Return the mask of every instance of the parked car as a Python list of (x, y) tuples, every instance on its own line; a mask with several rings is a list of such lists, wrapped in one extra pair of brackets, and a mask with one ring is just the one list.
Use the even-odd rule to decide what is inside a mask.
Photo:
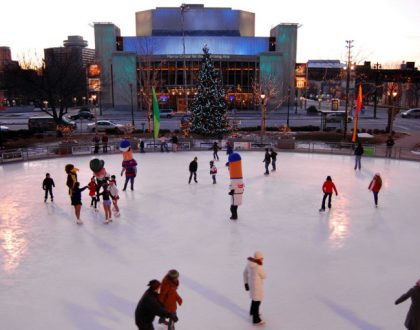
[[(113, 121), (107, 120), (98, 120), (96, 123), (98, 132), (103, 132), (107, 130), (107, 129), (111, 129), (122, 130), (123, 125), (122, 124), (114, 123)], [(95, 123), (89, 123), (87, 126), (89, 131), (95, 132)]]
[[(331, 123), (335, 122), (336, 123), (345, 121), (344, 120), (344, 114), (340, 113), (330, 113), (332, 114), (328, 114), (326, 118), (326, 121)], [(353, 121), (353, 117), (349, 115), (347, 117), (347, 122), (350, 123)]]
[(414, 108), (405, 111), (401, 113), (401, 117), (404, 118), (420, 118), (420, 108)]
[(90, 120), (94, 119), (95, 116), (88, 111), (80, 111), (79, 113), (69, 116), (70, 119), (73, 120), (85, 119)]
[(9, 131), (9, 127), (1, 125), (0, 127), (0, 131), (3, 132)]
[(172, 118), (174, 115), (175, 114), (173, 110), (171, 109), (161, 109), (160, 111), (160, 115), (161, 117)]
[(71, 126), (74, 129), (78, 128), (75, 122), (71, 121), (64, 117), (62, 117), (62, 120), (58, 123), (55, 121), (53, 117), (49, 116), (41, 116), (39, 117), (32, 117), (28, 119), (28, 129), (32, 131), (38, 132), (51, 131), (56, 131), (57, 129), (57, 125), (67, 126)]

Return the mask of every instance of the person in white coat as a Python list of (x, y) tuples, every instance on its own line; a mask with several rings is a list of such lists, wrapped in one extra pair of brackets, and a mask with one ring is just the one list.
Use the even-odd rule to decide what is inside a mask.
[(260, 319), (259, 308), (264, 296), (263, 282), (266, 277), (266, 273), (263, 267), (263, 261), (264, 257), (261, 251), (256, 251), (253, 257), (248, 257), (248, 262), (246, 266), (243, 274), (245, 287), (246, 291), (250, 292), (251, 303), (250, 314), (253, 318), (253, 325), (261, 325), (266, 322)]

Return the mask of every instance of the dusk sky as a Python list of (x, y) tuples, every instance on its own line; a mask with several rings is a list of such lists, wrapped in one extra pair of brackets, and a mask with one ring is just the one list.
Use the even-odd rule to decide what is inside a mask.
[[(211, 1), (190, 1), (185, 3), (201, 3), (208, 7), (227, 7), (254, 12), (256, 16), (256, 36), (268, 36), (271, 28), (280, 23), (298, 23), (302, 25), (298, 31), (298, 43), (297, 62), (304, 62), (311, 59), (338, 59), (344, 62), (346, 57), (345, 39), (354, 40), (354, 61), (361, 62), (368, 60), (380, 63), (385, 66), (394, 66), (405, 61), (416, 61), (416, 66), (420, 66), (420, 0), (402, 0), (398, 1), (384, 0), (354, 0), (349, 2), (328, 0), (274, 1), (243, 1), (235, 0), (225, 1), (213, 0)], [(11, 48), (13, 60), (18, 60), (25, 54), (30, 55), (36, 52), (42, 57), (44, 48), (61, 46), (68, 35), (80, 35), (89, 42), (89, 47), (94, 48), (93, 28), (89, 24), (93, 22), (111, 22), (120, 27), (122, 36), (135, 36), (135, 12), (160, 7), (179, 7), (183, 1), (166, 0), (154, 1), (135, 1), (131, 0), (107, 1), (94, 0), (52, 1), (8, 0), (3, 2), (0, 24), (0, 46), (7, 46)]]

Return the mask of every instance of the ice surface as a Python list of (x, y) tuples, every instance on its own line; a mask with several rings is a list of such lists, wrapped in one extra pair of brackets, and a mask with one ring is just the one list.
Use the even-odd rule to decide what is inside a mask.
[[(266, 329), (316, 329), (325, 330), (370, 329), (401, 329), (409, 302), (394, 307), (394, 301), (420, 278), (420, 202), (420, 163), (363, 157), (361, 172), (353, 170), (353, 157), (329, 155), (278, 153), (277, 172), (264, 177), (263, 152), (242, 152), (245, 187), (244, 203), (239, 208), (239, 221), (229, 221), (228, 171), (225, 167), (226, 155), (221, 153), (218, 169), (217, 184), (213, 186), (209, 170), (210, 151), (202, 152), (135, 154), (139, 167), (134, 191), (120, 192), (121, 217), (104, 226), (102, 205), (98, 214), (89, 207), (90, 201), (87, 191), (83, 192), (82, 226), (76, 226), (74, 212), (67, 194), (65, 164), (72, 163), (80, 169), (79, 180), (83, 185), (88, 183), (91, 173), (89, 166), (90, 157), (75, 157), (9, 164), (0, 167), (0, 328), (9, 330), (20, 329), (135, 329), (133, 313), (149, 279), (161, 279), (170, 268), (177, 268), (181, 275), (179, 292), (185, 303), (178, 309), (179, 319), (176, 329), (254, 329), (248, 315), (250, 299), (243, 286), (242, 274), (247, 258), (256, 250), (264, 251), (267, 276), (265, 283), (266, 295), (261, 307)], [(333, 207), (330, 212), (318, 213), (322, 197), (321, 186), (327, 175), (331, 175), (338, 189), (339, 197), (333, 196)], [(109, 173), (116, 174), (120, 191), (123, 182), (120, 175), (122, 155), (100, 155)], [(41, 184), (46, 172), (50, 172), (56, 184), (55, 201), (44, 204)], [(366, 189), (375, 172), (381, 173), (385, 185), (379, 195), (379, 207), (375, 210), (372, 193)], [(188, 185), (188, 165), (195, 155), (199, 157), (198, 184)]]

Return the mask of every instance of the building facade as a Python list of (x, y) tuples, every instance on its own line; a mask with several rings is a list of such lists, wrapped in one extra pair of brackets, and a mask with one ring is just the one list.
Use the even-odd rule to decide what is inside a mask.
[(202, 5), (184, 5), (180, 7), (158, 8), (136, 13), (136, 36), (121, 36), (120, 29), (111, 23), (94, 23), (96, 58), (101, 67), (101, 86), (100, 97), (103, 108), (128, 109), (134, 104), (135, 109), (145, 110), (148, 91), (152, 85), (156, 87), (160, 108), (170, 108), (180, 112), (186, 111), (194, 96), (204, 45), (208, 47), (216, 68), (219, 72), (226, 91), (230, 107), (238, 109), (256, 109), (260, 103), (259, 96), (264, 90), (256, 91), (256, 84), (266, 80), (272, 81), (277, 87), (278, 91), (276, 98), (282, 100), (290, 88), (294, 91), (294, 71), (296, 60), (297, 38), (297, 24), (280, 24), (270, 30), (269, 37), (255, 37), (255, 13), (227, 8), (207, 8)]

